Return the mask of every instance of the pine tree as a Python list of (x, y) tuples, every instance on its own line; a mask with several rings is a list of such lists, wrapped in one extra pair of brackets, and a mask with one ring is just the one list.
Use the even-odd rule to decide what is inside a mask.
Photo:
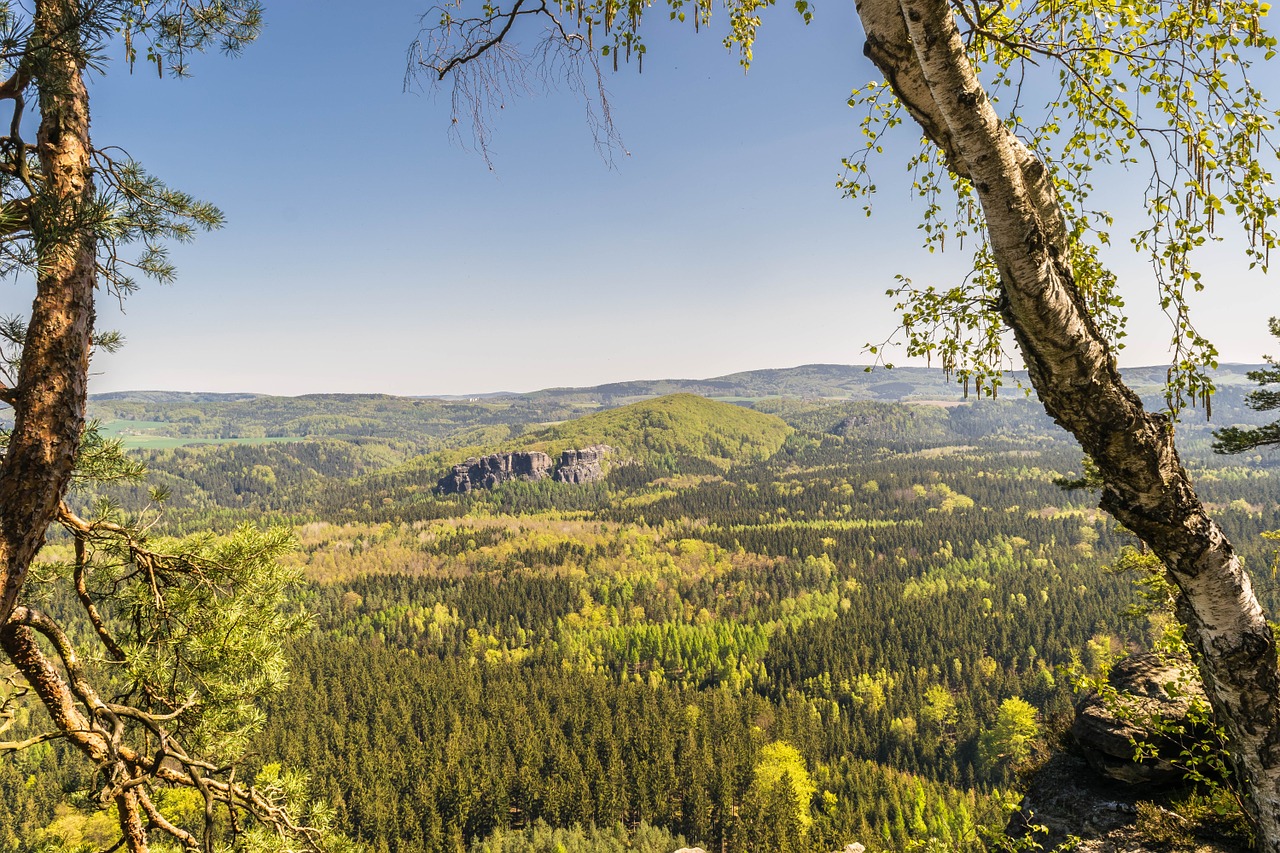
[[(1215, 430), (1213, 448), (1216, 453), (1235, 454), (1261, 447), (1280, 445), (1280, 420), (1260, 427), (1231, 427)], [(1264, 386), (1280, 383), (1280, 363), (1268, 355), (1265, 359), (1270, 366), (1259, 370), (1249, 371), (1247, 377), (1261, 387), (1247, 395), (1246, 404), (1257, 412), (1280, 410), (1280, 391), (1270, 390)], [(1272, 317), (1269, 322), (1270, 333), (1280, 341), (1280, 318)]]

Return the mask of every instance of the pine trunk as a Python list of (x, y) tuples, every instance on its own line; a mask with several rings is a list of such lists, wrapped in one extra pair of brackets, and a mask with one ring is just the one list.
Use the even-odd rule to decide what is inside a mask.
[(1046, 168), (1000, 121), (967, 59), (961, 36), (946, 0), (861, 0), (857, 7), (867, 35), (867, 51), (926, 134), (944, 152), (954, 173), (972, 182), (981, 201), (1002, 286), (1001, 314), (1013, 332), (1045, 411), (1073, 435), (1098, 466), (1105, 483), (1100, 505), (1150, 546), (1163, 561), (1180, 592), (1178, 610), (1216, 715), (1227, 731), (1230, 749), (1258, 829), (1260, 849), (1280, 853), (1280, 690), (1274, 638), (1231, 543), (1207, 513), (1180, 462), (1168, 418), (1148, 412), (1121, 379), (1111, 347), (1097, 329), (1077, 289), (1068, 259), (1068, 238), (1061, 209)]
[(131, 853), (148, 853), (149, 847), (146, 830), (142, 819), (141, 808), (137, 791), (133, 789), (129, 789), (116, 796), (116, 802), (118, 818), (122, 834), (122, 840), (127, 850)]
[(82, 76), (81, 23), (85, 13), (76, 0), (38, 0), (25, 59), (38, 92), (41, 121), (36, 144), (42, 175), (31, 219), (39, 261), (37, 286), (16, 386), (13, 390), (14, 426), (0, 470), (0, 625), (7, 621), (20, 592), (29, 565), (41, 545), (69, 481), (83, 428), (89, 357), (93, 327), (96, 245), (90, 218), (94, 201), (89, 134), (88, 96)]

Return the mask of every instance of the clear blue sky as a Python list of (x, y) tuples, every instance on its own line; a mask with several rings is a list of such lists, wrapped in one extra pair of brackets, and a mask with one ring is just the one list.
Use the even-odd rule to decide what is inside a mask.
[[(403, 92), (405, 53), (427, 4), (400, 0), (354, 5), (326, 0), (267, 0), (267, 30), (240, 58), (199, 57), (191, 80), (158, 79), (140, 67), (131, 77), (118, 61), (92, 86), (95, 143), (120, 145), (170, 183), (220, 205), (228, 227), (175, 251), (181, 279), (171, 287), (147, 286), (120, 311), (110, 299), (100, 305), (101, 326), (121, 329), (130, 342), (120, 354), (98, 359), (93, 391), (149, 388), (280, 393), (362, 391), (419, 394), (521, 390), (665, 376), (701, 377), (754, 368), (867, 361), (861, 347), (893, 329), (891, 305), (883, 293), (895, 273), (947, 283), (963, 273), (964, 255), (931, 258), (919, 250), (908, 185), (886, 164), (876, 216), (869, 220), (834, 188), (841, 156), (857, 149), (857, 116), (845, 105), (850, 89), (872, 78), (851, 4), (821, 4), (807, 29), (787, 7), (767, 10), (753, 68), (746, 76), (715, 36), (656, 25), (642, 76), (626, 69), (608, 80), (614, 112), (628, 151), (611, 170), (595, 152), (580, 103), (567, 91), (508, 101), (492, 136), (493, 172), (478, 155), (449, 137), (448, 98)], [(1274, 284), (1247, 274), (1226, 250), (1209, 266), (1213, 294), (1200, 318), (1228, 361), (1255, 361), (1278, 348), (1265, 334), (1265, 317), (1280, 312)], [(1136, 318), (1126, 363), (1163, 362), (1166, 333), (1158, 318), (1142, 313), (1154, 290), (1148, 270), (1126, 254), (1120, 267)], [(0, 311), (26, 310), (30, 290), (5, 284)]]

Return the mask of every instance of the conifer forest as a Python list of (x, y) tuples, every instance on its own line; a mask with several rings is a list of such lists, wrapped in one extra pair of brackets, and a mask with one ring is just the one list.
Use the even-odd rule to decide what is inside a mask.
[[(291, 785), (303, 814), (324, 813), (326, 833), (368, 852), (589, 850), (836, 851), (855, 841), (871, 851), (999, 849), (1028, 772), (1064, 745), (1078, 690), (1124, 656), (1165, 642), (1174, 623), (1167, 606), (1147, 606), (1134, 537), (1099, 510), (1079, 452), (1029, 400), (894, 402), (763, 397), (734, 404), (685, 393), (626, 402), (529, 396), (470, 403), (367, 396), (238, 399), (112, 395), (92, 401), (97, 440), (146, 472), (144, 480), (84, 479), (68, 499), (78, 516), (146, 519), (148, 548), (164, 553), (184, 538), (283, 529), (293, 542), (277, 559), (290, 571), (281, 610), (304, 621), (278, 631), (287, 669), (232, 761), (237, 778)], [(114, 813), (101, 809), (99, 772), (55, 738), (6, 755), (0, 771), (0, 849), (13, 852), (106, 850), (120, 836)], [(1269, 608), (1278, 604), (1267, 531), (1280, 527), (1280, 470), (1273, 455), (1213, 455), (1209, 425), (1191, 416), (1180, 427), (1199, 486), (1239, 543)], [(612, 448), (596, 481), (515, 480), (445, 496), (436, 483), (452, 466), (487, 453), (600, 445)], [(76, 642), (91, 628), (56, 581), (76, 543), (61, 533), (46, 546), (34, 601), (65, 619)], [(42, 710), (21, 701), (21, 681), (7, 680), (9, 739), (39, 736)], [(197, 819), (205, 805), (196, 791), (157, 783), (154, 798), (175, 821)], [(1239, 386), (1225, 384), (1215, 421), (1250, 424)], [(214, 821), (218, 844), (234, 844), (243, 827), (221, 810)], [(111, 665), (85, 655), (90, 670)]]
[[(1275, 53), (1263, 0), (862, 0), (838, 5), (762, 0), (399, 0), (343, 10), (283, 0), (0, 0), (0, 667), (0, 853), (1280, 853), (1280, 433), (1280, 358), (1280, 314), (1260, 282), (1280, 241)], [(199, 286), (134, 306), (139, 288), (175, 282), (179, 267)]]

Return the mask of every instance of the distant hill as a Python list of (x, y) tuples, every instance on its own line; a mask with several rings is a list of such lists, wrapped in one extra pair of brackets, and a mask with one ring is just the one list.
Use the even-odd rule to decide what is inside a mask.
[(762, 461), (776, 454), (793, 430), (778, 416), (689, 394), (676, 394), (597, 412), (565, 422), (423, 454), (354, 481), (356, 493), (395, 503), (434, 494), (438, 479), (467, 458), (522, 451), (542, 451), (556, 458), (562, 451), (606, 443), (617, 451), (614, 461), (639, 462), (638, 470), (651, 477), (671, 473), (713, 474), (723, 472), (733, 465)]
[(180, 391), (141, 390), (110, 392), (91, 395), (92, 400), (103, 403), (118, 402), (171, 404), (181, 405), (211, 403), (231, 403), (257, 399), (265, 395), (246, 393), (184, 392)]
[(925, 368), (876, 369), (868, 372), (866, 366), (850, 365), (815, 364), (790, 368), (747, 371), (706, 379), (668, 379), (628, 381), (583, 388), (553, 388), (521, 394), (494, 395), (491, 399), (506, 397), (537, 400), (550, 398), (609, 407), (658, 396), (683, 393), (718, 399), (746, 402), (771, 397), (899, 401), (907, 398), (948, 400), (960, 398), (962, 389), (947, 380), (941, 370)]
[[(487, 395), (487, 400), (559, 401), (564, 404), (593, 405), (611, 407), (663, 395), (685, 393), (734, 402), (752, 402), (770, 398), (784, 398), (895, 402), (930, 401), (958, 401), (964, 399), (963, 388), (938, 368), (904, 367), (871, 369), (863, 365), (813, 364), (787, 368), (745, 371), (707, 379), (669, 379), (632, 381), (577, 388), (551, 388), (528, 393)], [(1150, 402), (1161, 401), (1167, 374), (1165, 365), (1122, 369), (1125, 380)], [(1252, 386), (1245, 374), (1260, 365), (1223, 364), (1213, 374), (1216, 383), (1225, 391)], [(1028, 384), (1025, 371), (1006, 373), (1003, 387), (1009, 395), (1019, 393), (1017, 383)]]
[(624, 460), (654, 464), (673, 470), (685, 470), (690, 467), (722, 470), (733, 464), (754, 462), (770, 457), (779, 450), (793, 429), (779, 416), (690, 394), (676, 394), (633, 403), (500, 439), (429, 453), (407, 462), (401, 470), (423, 472), (444, 471), (467, 458), (519, 451), (541, 451), (556, 459), (562, 451), (604, 444), (616, 449), (616, 461)]
[(519, 439), (520, 449), (544, 451), (554, 456), (564, 450), (602, 444), (613, 446), (625, 455), (641, 459), (657, 457), (693, 458), (725, 464), (754, 461), (772, 456), (781, 446), (791, 429), (780, 417), (682, 392), (584, 416), (571, 421), (527, 433)]
[[(547, 408), (548, 401), (557, 401), (554, 407), (570, 411), (584, 406), (612, 408), (641, 400), (676, 394), (695, 394), (702, 397), (743, 402), (767, 398), (858, 400), (897, 402), (918, 400), (951, 401), (963, 399), (963, 389), (938, 368), (904, 367), (871, 369), (864, 365), (813, 364), (794, 367), (745, 371), (704, 379), (646, 379), (582, 387), (556, 387), (527, 392), (495, 392), (454, 395), (419, 395), (408, 399), (381, 394), (310, 394), (291, 398), (249, 393), (216, 393), (157, 391), (124, 391), (90, 395), (92, 402), (106, 405), (124, 403), (185, 405), (238, 403), (265, 400), (361, 405), (403, 400), (438, 401), (456, 405), (465, 403), (516, 404), (521, 402), (536, 409)], [(1126, 381), (1144, 396), (1162, 393), (1167, 366), (1148, 366), (1122, 369)], [(1211, 374), (1221, 388), (1252, 386), (1245, 374), (1263, 365), (1223, 364)], [(1026, 383), (1025, 371), (1006, 373), (1005, 386), (1012, 393), (1019, 381)]]
[[(124, 438), (127, 447), (160, 448), (196, 443), (234, 443), (330, 439), (378, 446), (404, 460), (422, 453), (535, 440), (556, 444), (558, 434), (544, 428), (643, 401), (678, 395), (692, 396), (782, 413), (787, 400), (810, 403), (907, 402), (960, 403), (963, 389), (937, 369), (906, 367), (868, 371), (862, 366), (818, 364), (790, 368), (749, 371), (708, 379), (637, 380), (585, 388), (554, 388), (519, 394), (497, 393), (457, 399), (395, 397), (381, 394), (315, 394), (296, 397), (156, 391), (116, 392), (91, 396), (89, 414), (103, 421), (106, 434)], [(1244, 407), (1244, 397), (1253, 387), (1245, 375), (1257, 365), (1224, 365), (1212, 374), (1219, 389), (1213, 401), (1213, 426), (1260, 423), (1259, 414)], [(1124, 376), (1152, 408), (1162, 408), (1166, 367), (1126, 368)], [(1025, 375), (1008, 374), (1002, 399), (1023, 397), (1017, 383)], [(1193, 428), (1204, 429), (1203, 418), (1188, 417), (1183, 420)], [(631, 436), (621, 424), (610, 427)], [(0, 409), (0, 427), (6, 423), (5, 412)]]

